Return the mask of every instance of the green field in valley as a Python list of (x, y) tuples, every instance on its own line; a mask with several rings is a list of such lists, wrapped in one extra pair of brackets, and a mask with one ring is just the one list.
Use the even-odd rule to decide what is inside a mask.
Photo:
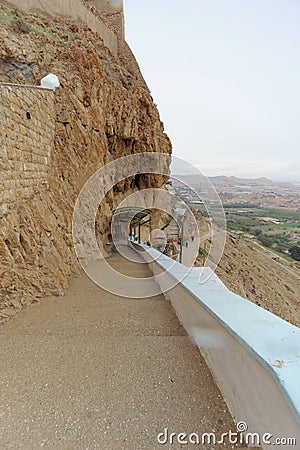
[(228, 229), (239, 231), (252, 235), (263, 245), (272, 249), (277, 253), (288, 256), (285, 252), (294, 246), (300, 246), (300, 213), (296, 211), (270, 208), (262, 208), (253, 206), (249, 207), (244, 207), (240, 205), (225, 205), (224, 207)]

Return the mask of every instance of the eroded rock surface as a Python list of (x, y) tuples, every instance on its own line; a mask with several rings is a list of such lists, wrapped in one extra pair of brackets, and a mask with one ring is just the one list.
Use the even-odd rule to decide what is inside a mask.
[[(48, 186), (43, 186), (25, 201), (16, 201), (0, 219), (0, 293), (1, 317), (8, 317), (24, 305), (47, 295), (62, 295), (67, 287), (69, 277), (76, 275), (79, 269), (72, 243), (72, 214), (77, 196), (85, 182), (97, 169), (117, 158), (134, 153), (147, 152), (171, 153), (171, 144), (163, 129), (163, 125), (146, 84), (142, 78), (133, 56), (125, 43), (120, 41), (119, 56), (113, 56), (103, 44), (101, 37), (83, 25), (67, 19), (55, 19), (23, 14), (2, 6), (0, 10), (0, 81), (5, 82), (39, 85), (41, 79), (50, 72), (58, 76), (61, 86), (55, 93), (55, 135), (49, 171)], [(158, 174), (127, 178), (109, 192), (100, 207), (96, 229), (100, 245), (105, 243), (108, 235), (112, 211), (122, 199), (142, 187), (161, 187), (166, 179)], [(3, 177), (0, 177), (0, 190), (3, 190)]]

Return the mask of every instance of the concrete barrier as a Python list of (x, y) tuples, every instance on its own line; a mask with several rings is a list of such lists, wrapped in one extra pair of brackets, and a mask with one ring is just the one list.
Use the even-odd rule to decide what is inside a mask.
[(181, 323), (200, 349), (231, 411), (236, 423), (243, 422), (247, 423), (247, 430), (244, 435), (249, 444), (258, 444), (258, 434), (260, 438), (260, 445), (265, 449), (279, 448), (292, 449), (300, 448), (300, 329), (228, 290), (215, 274), (203, 284), (199, 283), (199, 268), (190, 270), (154, 249), (143, 245), (134, 245), (136, 249), (141, 250), (141, 254), (148, 263), (163, 292), (174, 279), (181, 282), (164, 294), (172, 304)]

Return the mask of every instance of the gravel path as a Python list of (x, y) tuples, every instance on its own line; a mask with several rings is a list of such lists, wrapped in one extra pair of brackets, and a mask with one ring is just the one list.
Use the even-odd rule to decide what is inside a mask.
[[(216, 431), (218, 435), (229, 430), (235, 430), (231, 417), (204, 361), (197, 349), (192, 344), (178, 321), (170, 304), (162, 295), (147, 299), (124, 299), (102, 290), (83, 274), (73, 280), (65, 296), (60, 298), (49, 298), (21, 313), (14, 319), (0, 327), (0, 450), (18, 449), (33, 450), (45, 449), (82, 450), (92, 449), (107, 450), (147, 450), (163, 448), (231, 449), (231, 445), (181, 445), (177, 443), (161, 445), (157, 442), (157, 434), (168, 428), (169, 432), (203, 433)], [(121, 267), (127, 275), (151, 276), (147, 266), (131, 262), (124, 262), (118, 254), (109, 258), (113, 267)]]

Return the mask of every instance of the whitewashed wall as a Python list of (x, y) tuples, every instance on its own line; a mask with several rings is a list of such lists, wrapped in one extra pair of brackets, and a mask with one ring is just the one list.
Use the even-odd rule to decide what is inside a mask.
[(188, 333), (195, 340), (213, 375), (236, 422), (245, 421), (248, 426), (248, 432), (259, 433), (261, 437), (267, 433), (271, 435), (264, 438), (274, 444), (276, 438), (296, 438), (296, 445), (271, 445), (262, 442), (261, 446), (266, 449), (278, 448), (293, 449), (300, 448), (300, 329), (294, 326), (245, 299), (229, 291), (215, 275), (208, 281), (203, 284), (199, 284), (199, 272), (193, 268), (187, 275), (187, 269), (178, 263), (148, 247), (135, 245), (135, 249), (146, 250), (141, 253), (155, 275), (162, 291), (175, 280), (183, 280), (164, 295), (171, 301), (180, 321)]

